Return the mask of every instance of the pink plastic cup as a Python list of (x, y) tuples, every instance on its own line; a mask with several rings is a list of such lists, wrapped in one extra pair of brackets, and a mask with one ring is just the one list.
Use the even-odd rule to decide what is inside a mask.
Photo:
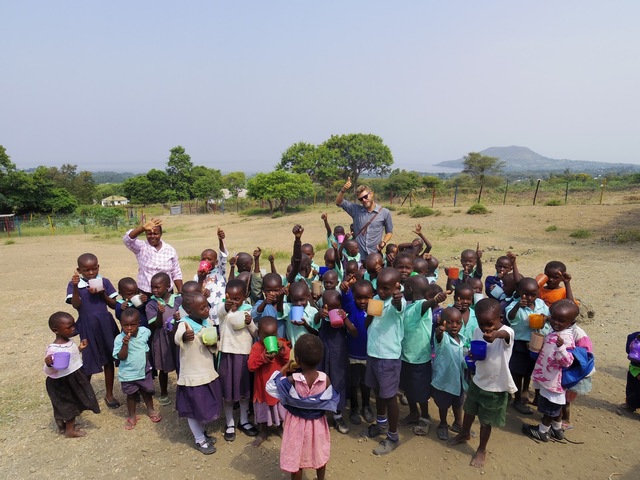
[(329, 318), (331, 326), (335, 328), (339, 328), (343, 326), (344, 324), (344, 320), (341, 314), (339, 309), (333, 309), (328, 312), (329, 314)]

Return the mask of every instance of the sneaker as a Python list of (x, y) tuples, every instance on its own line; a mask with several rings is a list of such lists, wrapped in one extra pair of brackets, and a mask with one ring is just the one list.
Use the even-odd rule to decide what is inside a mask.
[(216, 452), (216, 447), (212, 444), (214, 443), (210, 441), (205, 438), (205, 439), (206, 440), (201, 443), (195, 443), (195, 448), (202, 453), (206, 455), (208, 455), (212, 454)]
[(549, 433), (542, 433), (536, 425), (529, 425), (525, 424), (522, 428), (522, 432), (530, 438), (544, 442), (549, 442)]
[(368, 405), (363, 407), (362, 412), (362, 416), (364, 417), (364, 421), (367, 423), (373, 423), (375, 420), (375, 416), (370, 406)]
[(550, 433), (550, 437), (555, 440), (564, 440), (565, 436), (565, 434), (564, 429), (560, 428), (561, 429), (555, 429), (551, 426)]
[(369, 426), (367, 432), (367, 433), (370, 438), (374, 438), (378, 436), (386, 434), (388, 430), (388, 424), (383, 427), (381, 427), (378, 423), (374, 423), (370, 425)]
[(360, 414), (359, 414), (357, 410), (352, 410), (349, 417), (350, 422), (354, 425), (360, 425), (362, 422), (362, 418)]
[(399, 445), (400, 441), (394, 441), (388, 438), (383, 439), (385, 440), (380, 441), (377, 447), (372, 450), (375, 455), (384, 455), (389, 453), (396, 449)]
[(338, 432), (342, 434), (346, 434), (349, 432), (349, 428), (342, 417), (334, 420), (334, 427)]

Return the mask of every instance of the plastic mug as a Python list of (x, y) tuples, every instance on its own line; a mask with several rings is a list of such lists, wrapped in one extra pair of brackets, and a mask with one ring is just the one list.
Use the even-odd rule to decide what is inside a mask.
[(544, 341), (544, 335), (541, 334), (537, 332), (532, 332), (531, 337), (529, 343), (529, 350), (533, 352), (539, 352), (541, 349), (543, 345)]
[(218, 335), (216, 327), (204, 327), (201, 332), (201, 339), (204, 345), (211, 346), (216, 344), (218, 340)]
[(323, 292), (323, 285), (321, 281), (313, 281), (311, 286), (312, 288), (312, 294), (315, 295), (321, 295)]
[(319, 276), (321, 277), (325, 274), (330, 270), (329, 267), (324, 266), (320, 266), (319, 269)]
[(137, 294), (130, 298), (131, 303), (136, 307), (141, 307), (143, 303), (140, 294)]
[(448, 278), (452, 280), (456, 280), (459, 279), (459, 275), (460, 269), (457, 267), (449, 267), (448, 270)]
[(381, 316), (383, 311), (384, 303), (382, 300), (372, 299), (371, 298), (368, 302), (367, 309), (367, 313), (368, 315), (377, 316)]
[(470, 342), (470, 350), (472, 357), (474, 361), (481, 361), (486, 358), (487, 344), (484, 340), (474, 340)]
[(543, 314), (531, 313), (533, 314), (529, 314), (529, 327), (532, 329), (540, 329), (544, 327), (545, 317)]
[(342, 244), (343, 243), (345, 239), (345, 235), (340, 235), (342, 234), (336, 236), (338, 244)]
[(263, 342), (268, 353), (277, 353), (279, 349), (278, 344), (278, 340), (276, 336), (268, 336), (266, 337), (265, 337)]
[(483, 294), (481, 293), (475, 293), (473, 299), (474, 297), (473, 303), (476, 304), (481, 300), (485, 298)]
[(331, 326), (335, 328), (339, 328), (343, 326), (344, 324), (344, 319), (341, 314), (339, 309), (333, 309), (328, 312), (329, 314), (329, 319)]
[(212, 268), (212, 264), (208, 261), (207, 260), (203, 260), (201, 261), (200, 261), (198, 269), (199, 272), (206, 272), (206, 273), (210, 272)]
[(295, 324), (301, 324), (302, 322), (303, 315), (304, 311), (304, 307), (302, 306), (292, 306), (290, 312), (290, 321)]
[(104, 290), (104, 287), (102, 278), (94, 278), (88, 280), (89, 287), (99, 292)]
[(465, 355), (465, 362), (467, 366), (467, 368), (471, 373), (475, 373), (476, 368), (475, 361), (472, 359), (467, 355), (466, 357)]
[(503, 288), (498, 285), (495, 285), (493, 289), (491, 289), (490, 294), (490, 296), (498, 300), (500, 300), (504, 292)]
[(62, 370), (68, 368), (70, 361), (70, 356), (71, 356), (70, 352), (53, 352), (53, 368), (57, 370)]
[(542, 273), (538, 275), (537, 275), (535, 279), (538, 284), (539, 288), (541, 288), (545, 286), (548, 280), (548, 276), (543, 273)]

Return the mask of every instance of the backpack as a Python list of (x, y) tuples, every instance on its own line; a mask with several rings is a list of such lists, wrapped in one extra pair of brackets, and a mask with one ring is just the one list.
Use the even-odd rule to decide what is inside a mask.
[(562, 374), (562, 379), (561, 384), (563, 388), (570, 389), (576, 385), (590, 373), (594, 370), (595, 363), (593, 354), (583, 347), (576, 347), (572, 349), (567, 350), (573, 354), (574, 360), (571, 366), (563, 369)]
[(640, 333), (636, 332), (628, 336), (627, 345), (628, 360), (630, 360), (632, 364), (636, 365), (640, 365)]

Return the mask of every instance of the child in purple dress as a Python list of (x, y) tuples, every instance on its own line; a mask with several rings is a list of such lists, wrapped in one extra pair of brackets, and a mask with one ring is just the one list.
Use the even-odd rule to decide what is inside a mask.
[(177, 327), (174, 339), (180, 350), (180, 375), (177, 382), (176, 399), (176, 408), (180, 417), (186, 417), (191, 431), (194, 436), (196, 449), (204, 454), (212, 454), (216, 452), (214, 444), (216, 439), (208, 435), (205, 430), (206, 424), (218, 418), (221, 410), (222, 396), (220, 382), (214, 366), (212, 347), (205, 345), (202, 338), (204, 327), (212, 327), (209, 323), (209, 305), (205, 297), (199, 293), (183, 295), (183, 306), (187, 316), (181, 319)]
[(94, 374), (102, 372), (104, 367), (106, 393), (105, 400), (108, 407), (114, 409), (120, 407), (120, 403), (113, 395), (114, 376), (115, 372), (112, 354), (114, 343), (114, 338), (120, 333), (113, 317), (107, 308), (115, 309), (117, 293), (111, 282), (99, 275), (99, 266), (97, 257), (89, 252), (78, 257), (77, 261), (78, 267), (67, 287), (67, 295), (66, 302), (72, 305), (78, 312), (79, 316), (76, 324), (81, 340), (88, 340), (88, 346), (82, 352), (83, 369), (89, 378)]
[[(57, 312), (49, 317), (49, 327), (56, 336), (55, 341), (47, 347), (45, 361), (44, 373), (47, 375), (46, 388), (53, 407), (54, 417), (59, 432), (69, 438), (86, 436), (86, 432), (75, 428), (75, 418), (84, 410), (90, 410), (97, 414), (101, 412), (93, 389), (86, 375), (82, 369), (82, 361), (80, 352), (88, 347), (88, 340), (82, 340), (79, 347), (70, 338), (77, 335), (76, 324), (72, 316), (65, 312)], [(54, 357), (60, 353), (66, 353), (69, 357), (69, 362), (65, 368), (55, 368)]]
[[(115, 315), (117, 320), (121, 320), (122, 312), (127, 308), (133, 307), (137, 309), (140, 315), (140, 325), (146, 327), (148, 326), (147, 318), (145, 308), (146, 304), (149, 300), (146, 294), (142, 293), (138, 288), (137, 283), (132, 277), (124, 277), (118, 281), (118, 293), (122, 299), (117, 299), (115, 307)], [(138, 300), (137, 304), (133, 303)], [(137, 295), (138, 299), (135, 298)]]
[(160, 396), (157, 401), (161, 405), (169, 405), (171, 401), (168, 395), (168, 373), (177, 370), (178, 362), (178, 351), (174, 341), (174, 315), (182, 304), (182, 296), (170, 292), (171, 281), (169, 275), (163, 272), (159, 272), (153, 276), (150, 283), (152, 292), (151, 300), (146, 304), (146, 313), (149, 323), (149, 328), (152, 332), (151, 343), (151, 355), (153, 367), (159, 371), (158, 375), (160, 387)]

